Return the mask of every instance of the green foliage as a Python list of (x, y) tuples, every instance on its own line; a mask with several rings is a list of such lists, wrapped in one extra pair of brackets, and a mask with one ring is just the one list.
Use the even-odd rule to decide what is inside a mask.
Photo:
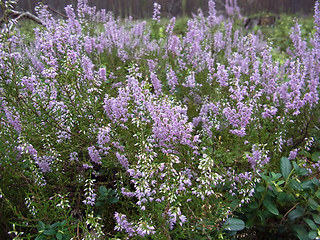
[(245, 224), (243, 220), (236, 218), (228, 218), (225, 222), (222, 227), (227, 231), (227, 235), (230, 236), (232, 236), (236, 234), (236, 232), (243, 230), (245, 228)]
[(43, 240), (52, 239), (63, 240), (67, 240), (71, 239), (70, 234), (68, 228), (66, 228), (66, 222), (65, 220), (61, 222), (56, 222), (50, 225), (51, 224), (46, 224), (41, 221), (38, 222), (38, 234), (35, 240)]
[(34, 21), (28, 20), (23, 20), (19, 21), (18, 29), (20, 30), (20, 33), (23, 37), (25, 43), (28, 44), (32, 43), (34, 41), (35, 37), (34, 29), (38, 27), (42, 27), (40, 25), (35, 23)]
[(290, 161), (287, 157), (282, 157), (280, 163), (280, 172), (261, 173), (262, 181), (256, 185), (254, 197), (250, 203), (242, 208), (243, 218), (248, 229), (253, 229), (260, 237), (267, 236), (271, 234), (279, 238), (288, 237), (292, 238), (295, 236), (301, 239), (314, 239), (319, 236), (320, 230), (319, 218), (320, 210), (320, 198), (319, 193), (320, 181), (316, 178), (304, 178), (308, 173), (307, 169), (298, 165), (295, 161)]
[(187, 24), (189, 20), (189, 18), (185, 17), (180, 17), (182, 18), (177, 18), (176, 23), (174, 27), (174, 30), (173, 30), (176, 35), (180, 36), (184, 36), (187, 31), (188, 24), (187, 26)]
[[(290, 36), (291, 30), (294, 26), (296, 21), (302, 26), (301, 35), (303, 39), (310, 39), (310, 35), (314, 33), (314, 27), (313, 18), (310, 16), (303, 16), (295, 15), (281, 14), (276, 20), (274, 25), (268, 26), (269, 25), (263, 26), (255, 26), (253, 30), (256, 33), (260, 32), (264, 39), (265, 39), (270, 43), (276, 48), (285, 53), (287, 49), (291, 46), (291, 39), (287, 36)], [(253, 16), (250, 17), (257, 17), (268, 16), (268, 13), (261, 13)]]
[(99, 191), (99, 195), (95, 204), (96, 207), (106, 207), (107, 204), (113, 204), (118, 202), (119, 200), (120, 199), (115, 196), (116, 194), (116, 192), (109, 188), (108, 190), (106, 187), (102, 186), (100, 186)]

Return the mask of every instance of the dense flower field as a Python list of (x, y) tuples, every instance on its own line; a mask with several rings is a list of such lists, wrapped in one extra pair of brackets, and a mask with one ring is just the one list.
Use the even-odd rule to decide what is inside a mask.
[[(165, 23), (160, 17), (161, 6), (155, 3), (153, 19), (149, 21), (115, 19), (113, 15), (89, 6), (86, 0), (79, 0), (76, 12), (71, 6), (65, 7), (68, 19), (54, 19), (45, 5), (35, 9), (44, 26), (37, 26), (32, 37), (26, 38), (6, 17), (0, 41), (0, 229), (12, 239), (230, 239), (315, 239), (320, 237), (320, 192), (319, 188), (320, 144), (319, 82), (320, 72), (320, 2), (315, 3), (314, 28), (305, 39), (301, 34), (301, 27), (297, 22), (287, 37), (290, 41), (285, 52), (265, 40), (261, 35), (243, 27), (240, 12), (235, 1), (226, 1), (226, 16), (219, 16), (215, 9), (215, 1), (209, 0), (209, 13), (199, 12), (187, 21), (187, 31), (178, 35), (175, 31), (176, 17)], [(13, 7), (14, 1), (0, 1), (6, 15)]]

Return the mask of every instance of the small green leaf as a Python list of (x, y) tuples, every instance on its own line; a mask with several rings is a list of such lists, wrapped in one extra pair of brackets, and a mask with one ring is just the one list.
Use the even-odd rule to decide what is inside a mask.
[(285, 180), (286, 179), (287, 179), (292, 169), (292, 166), (289, 159), (286, 157), (282, 157), (280, 161), (280, 169), (282, 174)]
[(47, 229), (43, 231), (43, 234), (46, 235), (51, 236), (55, 235), (57, 231), (56, 230), (51, 228), (52, 229)]
[(260, 185), (260, 187), (259, 185), (256, 189), (257, 192), (264, 192), (265, 191), (265, 187)]
[(315, 214), (312, 214), (314, 222), (317, 222), (315, 223), (320, 224), (320, 216)]
[(291, 187), (297, 190), (302, 190), (302, 188), (300, 182), (299, 182), (295, 179), (291, 179), (290, 182)]
[(240, 231), (244, 229), (245, 228), (245, 224), (241, 219), (235, 218), (228, 218), (224, 224), (223, 224), (226, 230), (231, 231)]
[(304, 219), (304, 220), (309, 226), (312, 230), (317, 230), (317, 226), (311, 219), (307, 218)]
[(113, 190), (111, 190), (108, 194), (109, 196), (116, 195), (117, 192)]
[(301, 168), (297, 163), (293, 161), (292, 163), (296, 172), (298, 176), (303, 176), (308, 174), (309, 173), (305, 168)]
[(58, 240), (62, 240), (63, 238), (63, 237), (62, 233), (58, 232), (56, 235), (56, 237)]
[(278, 180), (282, 175), (280, 173), (276, 173), (272, 172), (271, 173), (272, 180)]
[(275, 215), (279, 215), (279, 212), (277, 208), (273, 203), (273, 202), (269, 200), (265, 200), (264, 199), (263, 204), (267, 209), (268, 211)]
[(38, 235), (35, 239), (36, 240), (44, 240), (44, 238), (45, 240), (44, 235), (40, 234), (42, 235)]
[(311, 160), (315, 162), (316, 162), (320, 161), (320, 151), (316, 152), (314, 152), (311, 157)]
[(312, 230), (308, 233), (308, 237), (311, 239), (316, 239), (316, 238), (318, 235), (316, 230)]
[(107, 195), (109, 192), (108, 188), (107, 190), (105, 186), (100, 186), (99, 191), (100, 194), (103, 195)]

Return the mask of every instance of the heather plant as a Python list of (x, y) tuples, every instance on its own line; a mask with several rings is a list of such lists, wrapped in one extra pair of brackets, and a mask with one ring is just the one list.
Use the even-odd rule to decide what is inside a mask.
[[(268, 221), (278, 222), (280, 216), (276, 211), (278, 203), (282, 207), (284, 199), (277, 199), (279, 190), (294, 194), (298, 191), (301, 196), (290, 200), (290, 207), (301, 205), (308, 220), (297, 222), (302, 230), (308, 223), (314, 237), (319, 228), (310, 222), (317, 209), (308, 206), (304, 198), (317, 197), (317, 180), (301, 179), (316, 176), (319, 166), (319, 125), (320, 26), (319, 2), (315, 7), (314, 34), (307, 39), (301, 35), (303, 27), (296, 23), (290, 32), (290, 48), (281, 61), (277, 58), (278, 50), (253, 33), (248, 35), (239, 25), (241, 15), (235, 1), (227, 1), (227, 17), (217, 15), (214, 1), (209, 1), (209, 13), (200, 11), (187, 21), (185, 33), (177, 32), (177, 18), (161, 22), (159, 4), (154, 5), (153, 19), (147, 22), (117, 19), (110, 13), (90, 7), (86, 0), (79, 0), (76, 11), (70, 5), (65, 8), (68, 19), (55, 20), (43, 4), (36, 9), (43, 26), (34, 28), (34, 41), (25, 39), (8, 19), (0, 38), (0, 104), (1, 126), (0, 199), (1, 221), (13, 237), (45, 239), (105, 239), (112, 238), (129, 239), (226, 239), (247, 228), (246, 232), (255, 231), (256, 227), (250, 220), (250, 205), (257, 203), (259, 211), (264, 214), (259, 224), (266, 225)], [(303, 180), (304, 185), (310, 186), (302, 189), (291, 185)], [(2, 5), (6, 13), (12, 6), (6, 1)], [(296, 171), (287, 173), (292, 163)], [(259, 200), (261, 196), (268, 195), (267, 201)], [(8, 229), (8, 222), (15, 224), (13, 229)], [(286, 227), (287, 232), (294, 227)]]

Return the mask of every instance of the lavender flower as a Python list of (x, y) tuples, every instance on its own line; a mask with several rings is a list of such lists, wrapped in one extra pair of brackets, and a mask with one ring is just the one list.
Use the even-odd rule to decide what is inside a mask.
[(91, 161), (96, 164), (101, 164), (101, 158), (99, 154), (99, 151), (93, 146), (89, 147), (88, 146), (88, 150)]
[(134, 225), (127, 220), (127, 216), (123, 214), (119, 214), (118, 212), (115, 212), (114, 216), (116, 221), (116, 225), (114, 229), (118, 231), (122, 231), (123, 229), (127, 234), (128, 232), (129, 237), (131, 237), (135, 235), (136, 231), (136, 228), (135, 230)]
[(294, 160), (296, 157), (299, 150), (297, 149), (293, 149), (295, 150), (290, 151), (289, 158), (290, 160)]
[(153, 15), (152, 19), (155, 21), (159, 22), (160, 20), (160, 15), (161, 5), (155, 2), (153, 6), (154, 6)]

